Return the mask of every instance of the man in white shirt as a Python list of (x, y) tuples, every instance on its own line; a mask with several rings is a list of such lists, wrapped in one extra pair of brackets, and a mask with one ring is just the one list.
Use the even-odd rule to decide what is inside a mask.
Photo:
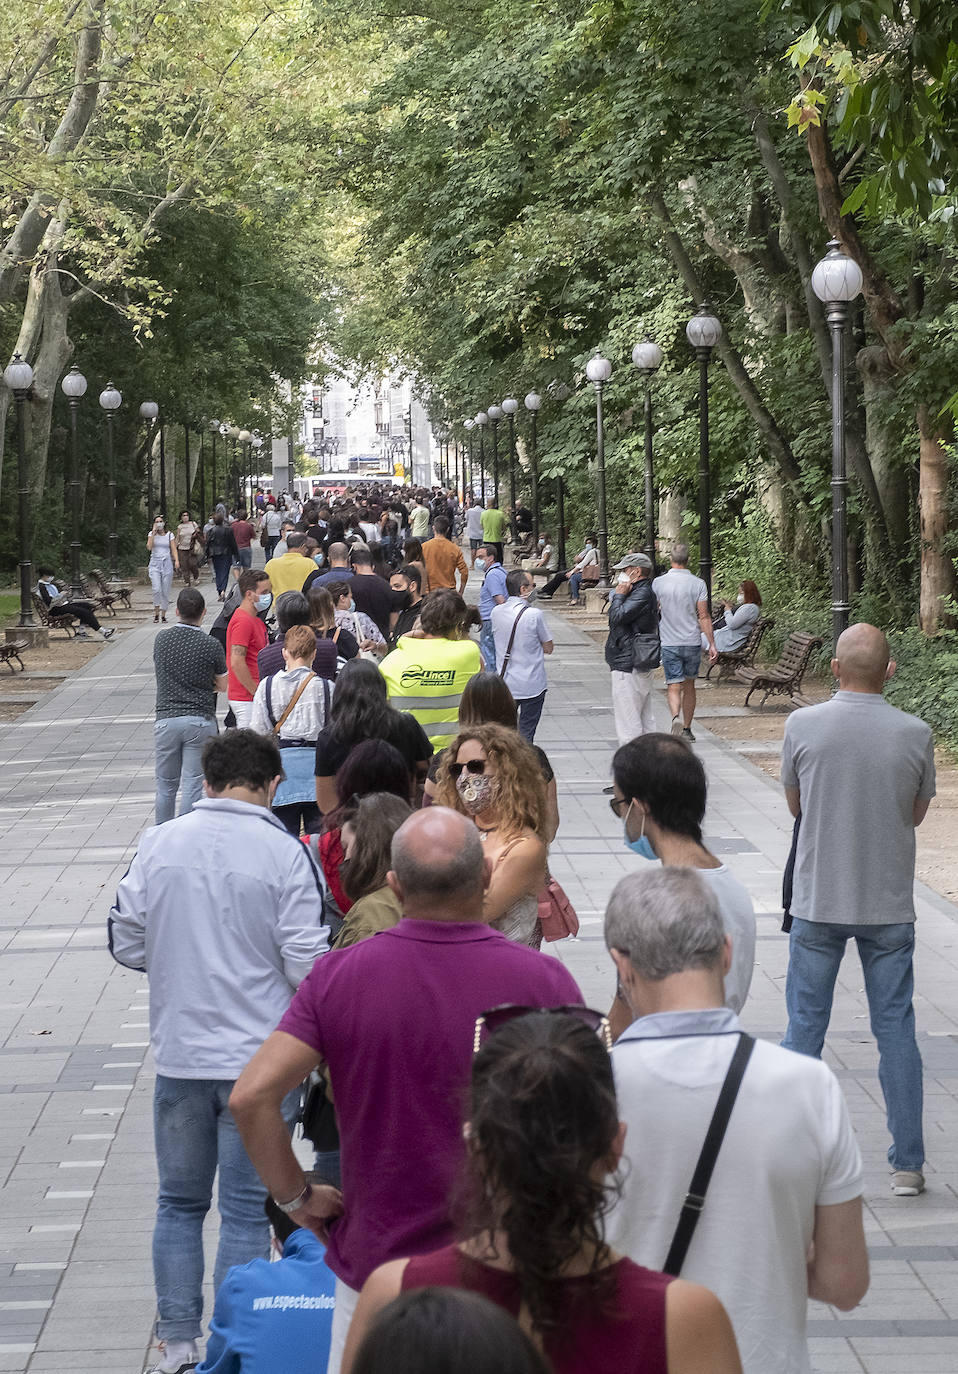
[[(150, 981), (150, 1040), (155, 1062), (154, 1131), (160, 1187), (152, 1252), (158, 1309), (157, 1336), (166, 1345), (156, 1372), (184, 1374), (197, 1364), (203, 1307), (202, 1229), (217, 1172), (221, 1223), (214, 1275), (216, 1289), (231, 1266), (269, 1255), (269, 1232), (264, 1210), (266, 1192), (246, 1154), (227, 1104), (234, 1081), (288, 1007), (294, 991), (329, 945), (324, 915), (325, 882), (306, 849), (268, 809), (283, 770), (276, 742), (248, 730), (232, 730), (211, 739), (204, 750), (205, 795), (189, 813), (145, 832), (133, 861), (119, 885), (109, 920), (109, 948), (116, 962), (148, 974)], [(293, 1120), (298, 1093), (287, 1099), (287, 1120)]]
[(529, 573), (515, 569), (506, 575), (507, 601), (494, 607), (491, 613), (491, 623), (499, 674), (511, 691), (519, 711), (519, 733), (532, 744), (542, 712), (548, 684), (543, 655), (553, 653), (554, 644), (543, 614), (530, 605), (530, 598), (535, 592), (534, 580)]
[(483, 541), (483, 534), (481, 522), (482, 512), (481, 502), (477, 498), (472, 498), (465, 515), (465, 534), (469, 541), (471, 560), (470, 566), (474, 568), (477, 554)]
[(666, 682), (673, 734), (680, 734), (690, 741), (695, 741), (691, 729), (696, 702), (695, 680), (698, 674), (701, 656), (701, 634), (706, 637), (710, 662), (715, 662), (717, 655), (709, 610), (709, 594), (705, 583), (688, 569), (689, 551), (687, 544), (677, 543), (672, 547), (670, 571), (654, 580), (653, 589), (659, 605), (660, 621), (661, 660)]
[[(811, 1374), (806, 1331), (808, 1297), (851, 1310), (868, 1288), (868, 1260), (862, 1220), (862, 1162), (841, 1090), (830, 1068), (761, 1039), (753, 1043), (704, 1198), (696, 1202), (697, 1221), (683, 1262), (672, 1266), (685, 1279), (709, 1287), (724, 1305), (734, 1328), (745, 1374)], [(675, 867), (624, 877), (614, 889), (606, 912), (605, 937), (634, 1020), (612, 1049), (620, 1118), (626, 1127), (622, 1191), (605, 1226), (609, 1245), (654, 1270), (665, 1265), (722, 1085), (744, 1033), (734, 1012), (723, 1006), (723, 980), (731, 954), (716, 900), (698, 873)]]
[(274, 557), (277, 545), (280, 541), (284, 521), (282, 515), (272, 502), (267, 507), (264, 516), (264, 526), (266, 534), (265, 555), (267, 560)]

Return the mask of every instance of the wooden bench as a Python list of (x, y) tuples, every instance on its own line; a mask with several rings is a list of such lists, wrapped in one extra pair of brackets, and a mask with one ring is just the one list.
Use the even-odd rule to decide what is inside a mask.
[(22, 652), (29, 647), (28, 640), (16, 640), (0, 644), (0, 663), (6, 664), (10, 669), (11, 674), (15, 674), (13, 659), (17, 662), (21, 671), (25, 670), (25, 666), (21, 657)]
[(525, 536), (523, 542), (515, 542), (511, 549), (511, 557), (513, 568), (520, 568), (522, 560), (532, 557), (536, 550), (531, 534)]
[(754, 623), (744, 644), (738, 650), (720, 651), (715, 663), (710, 664), (705, 676), (709, 678), (713, 669), (718, 667), (719, 673), (717, 681), (721, 682), (724, 676), (732, 676), (735, 669), (753, 666), (762, 640), (768, 630), (774, 626), (774, 619), (760, 617)]
[(789, 635), (778, 661), (774, 666), (761, 668), (753, 667), (737, 668), (735, 678), (749, 687), (744, 704), (748, 705), (752, 693), (757, 689), (764, 689), (762, 706), (770, 695), (786, 695), (800, 706), (809, 704), (808, 699), (802, 696), (800, 689), (803, 678), (813, 654), (823, 644), (823, 639), (810, 633), (797, 631)]
[(115, 615), (112, 605), (114, 601), (120, 600), (126, 609), (131, 609), (131, 603), (132, 585), (127, 582), (109, 582), (101, 569), (91, 569), (90, 576), (96, 584), (102, 596), (112, 598), (109, 609)]
[(76, 635), (77, 618), (69, 613), (64, 613), (52, 615), (40, 596), (34, 592), (31, 596), (34, 609), (41, 625), (51, 629), (63, 629), (68, 638)]

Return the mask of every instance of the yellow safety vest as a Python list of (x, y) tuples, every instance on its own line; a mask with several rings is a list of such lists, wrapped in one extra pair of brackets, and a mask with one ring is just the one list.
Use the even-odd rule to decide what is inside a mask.
[(386, 681), (389, 700), (396, 709), (409, 711), (419, 722), (437, 752), (450, 744), (458, 732), (459, 703), (466, 684), (482, 668), (478, 646), (471, 640), (421, 639), (402, 635), (396, 648), (381, 661), (380, 669)]

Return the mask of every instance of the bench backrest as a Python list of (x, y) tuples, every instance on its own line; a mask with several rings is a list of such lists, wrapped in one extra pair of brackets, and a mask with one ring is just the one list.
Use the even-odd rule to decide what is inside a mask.
[(823, 639), (808, 632), (792, 632), (787, 639), (776, 667), (780, 671), (787, 674), (793, 674), (799, 677), (804, 674), (813, 652), (823, 644)]
[(754, 658), (762, 639), (766, 633), (774, 624), (774, 619), (759, 617), (754, 623), (746, 641), (741, 647), (740, 653), (747, 658)]

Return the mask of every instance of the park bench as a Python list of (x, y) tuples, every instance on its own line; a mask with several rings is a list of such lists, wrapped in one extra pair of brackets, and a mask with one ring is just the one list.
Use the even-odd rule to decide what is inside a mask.
[(10, 669), (11, 674), (15, 673), (13, 659), (19, 664), (20, 670), (24, 672), (25, 666), (20, 654), (30, 646), (26, 640), (16, 640), (0, 644), (0, 663), (6, 664)]
[(120, 600), (126, 609), (131, 609), (132, 584), (120, 581), (112, 582), (108, 581), (101, 569), (91, 569), (90, 575), (102, 595), (112, 597), (114, 601)]
[(115, 591), (101, 591), (98, 583), (96, 591), (92, 590), (87, 580), (81, 576), (77, 585), (80, 591), (82, 599), (90, 602), (94, 609), (106, 612), (112, 616), (116, 616), (114, 604), (119, 598), (119, 593)]
[(799, 705), (806, 705), (810, 703), (801, 693), (801, 684), (813, 654), (823, 643), (822, 638), (806, 632), (796, 631), (789, 635), (777, 664), (770, 667), (739, 667), (735, 673), (735, 678), (749, 687), (744, 704), (748, 705), (752, 693), (758, 689), (764, 689), (762, 706), (770, 695), (786, 695)]
[(69, 613), (64, 613), (52, 615), (40, 596), (34, 592), (31, 596), (34, 610), (42, 626), (52, 629), (63, 629), (68, 638), (76, 634), (77, 618)]
[(519, 568), (523, 559), (531, 558), (536, 551), (532, 535), (530, 532), (521, 542), (515, 542), (512, 547), (511, 552), (512, 563), (514, 568)]
[(710, 664), (705, 676), (709, 678), (714, 667), (719, 667), (718, 681), (722, 681), (723, 677), (732, 675), (735, 669), (753, 667), (760, 644), (767, 631), (774, 626), (774, 619), (759, 617), (755, 622), (744, 644), (738, 650), (720, 651), (715, 663)]

